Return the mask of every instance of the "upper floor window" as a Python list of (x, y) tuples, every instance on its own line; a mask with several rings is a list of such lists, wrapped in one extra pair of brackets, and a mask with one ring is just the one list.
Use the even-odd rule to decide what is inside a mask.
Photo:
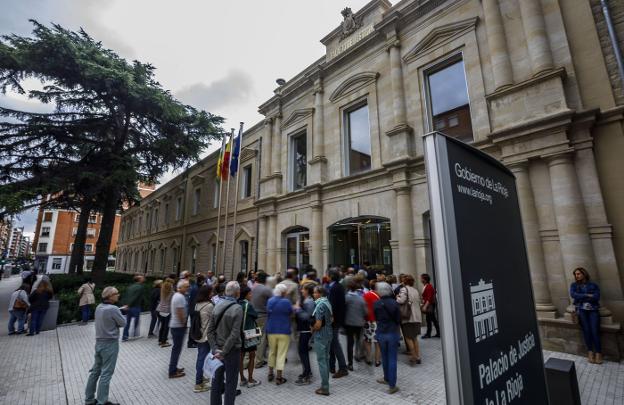
[(53, 219), (53, 213), (51, 212), (45, 212), (43, 218), (44, 216), (43, 221), (46, 222), (51, 222)]
[(151, 230), (150, 213), (151, 212), (147, 212), (145, 222), (146, 230), (149, 231)]
[(164, 207), (164, 224), (167, 225), (168, 225), (169, 221), (169, 203), (166, 203)]
[(213, 208), (218, 208), (220, 203), (220, 184), (219, 180), (215, 180), (214, 184), (213, 203)]
[(42, 227), (41, 230), (41, 237), (49, 237), (50, 235), (50, 227)]
[(180, 220), (181, 218), (182, 201), (182, 197), (177, 197), (176, 202), (176, 213), (175, 217), (176, 221)]
[(158, 230), (159, 220), (159, 213), (158, 209), (155, 209), (154, 211), (154, 215), (153, 219), (154, 223), (154, 230), (156, 231)]
[(363, 172), (371, 169), (371, 144), (369, 120), (368, 105), (365, 104), (346, 111), (344, 119), (345, 123), (345, 134), (346, 164), (347, 174), (351, 175)]
[(243, 179), (242, 192), (242, 198), (247, 198), (251, 196), (252, 194), (252, 165), (248, 165), (243, 168), (243, 176), (242, 181)]
[(433, 129), (466, 142), (471, 142), (473, 138), (467, 87), (463, 60), (453, 59), (450, 63), (427, 73), (428, 100), (431, 117), (430, 117)]
[(307, 141), (306, 132), (290, 137), (290, 144), (289, 169), (291, 190), (294, 191), (302, 188), (306, 186), (307, 152)]
[(94, 215), (89, 215), (89, 219), (88, 222), (91, 223), (97, 223), (97, 215), (93, 214)]
[(43, 253), (45, 253), (47, 250), (48, 243), (40, 243), (39, 242), (37, 251)]
[(199, 213), (200, 205), (201, 199), (200, 201), (201, 195), (201, 190), (198, 188), (194, 190), (193, 210), (193, 215), (195, 215)]
[(96, 229), (94, 228), (87, 228), (87, 236), (90, 237), (95, 237), (96, 235)]

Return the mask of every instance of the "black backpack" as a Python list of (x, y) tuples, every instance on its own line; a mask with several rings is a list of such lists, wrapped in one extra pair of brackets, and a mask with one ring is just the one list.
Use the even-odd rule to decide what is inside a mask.
[(201, 340), (203, 335), (202, 330), (202, 326), (201, 317), (199, 311), (193, 310), (191, 313), (191, 324), (189, 334), (190, 338), (195, 341)]

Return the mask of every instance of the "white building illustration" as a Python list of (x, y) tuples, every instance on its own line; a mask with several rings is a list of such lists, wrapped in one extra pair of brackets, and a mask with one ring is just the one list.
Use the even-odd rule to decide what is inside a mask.
[(498, 333), (498, 326), (493, 287), (493, 282), (486, 283), (481, 279), (478, 284), (470, 287), (474, 329), (476, 342), (482, 341), (491, 336)]

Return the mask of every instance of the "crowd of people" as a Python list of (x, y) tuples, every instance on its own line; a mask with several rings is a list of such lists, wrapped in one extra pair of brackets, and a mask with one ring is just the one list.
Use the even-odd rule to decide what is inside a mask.
[[(49, 278), (45, 275), (38, 278), (36, 273), (29, 270), (21, 273), (22, 284), (11, 294), (9, 301), (9, 312), (8, 335), (15, 335), (24, 334), (27, 336), (34, 336), (40, 333), (45, 315), (49, 308), (49, 303), (54, 295), (52, 285)], [(14, 327), (17, 322), (17, 329)]]
[[(300, 386), (312, 384), (313, 380), (310, 352), (314, 351), (319, 372), (317, 395), (330, 395), (330, 376), (335, 379), (347, 377), (358, 362), (364, 367), (382, 367), (383, 375), (377, 382), (386, 385), (389, 395), (398, 391), (397, 380), (398, 354), (402, 338), (411, 367), (421, 364), (419, 342), (423, 313), (427, 321), (427, 332), (420, 338), (439, 337), (435, 314), (435, 291), (427, 274), (421, 275), (422, 297), (413, 276), (401, 274), (397, 277), (366, 267), (361, 269), (332, 267), (328, 269), (323, 277), (319, 278), (316, 270), (311, 267), (302, 272), (295, 268), (289, 268), (284, 275), (270, 275), (263, 271), (238, 274), (235, 280), (229, 281), (222, 275), (181, 273), (179, 278), (174, 274), (153, 282), (149, 308), (151, 316), (147, 337), (157, 339), (159, 348), (171, 347), (168, 378), (185, 378), (187, 371), (177, 366), (183, 349), (196, 349), (194, 392), (210, 391), (211, 404), (233, 404), (242, 389), (260, 386), (262, 382), (253, 376), (257, 368), (268, 367), (267, 382), (279, 386), (288, 383), (285, 372), (290, 345), (296, 345), (302, 371), (293, 383)], [(125, 292), (121, 300), (123, 307), (117, 307), (118, 293), (114, 287), (107, 287), (102, 294), (103, 303), (95, 310), (96, 351), (86, 390), (86, 404), (108, 404), (108, 392), (119, 346), (119, 328), (123, 328), (121, 341), (141, 338), (139, 325), (144, 277), (136, 274), (133, 284)], [(217, 361), (222, 365), (210, 376), (204, 375), (206, 361)], [(81, 288), (87, 294), (94, 289), (88, 279)], [(346, 335), (346, 347), (341, 343), (340, 334)]]

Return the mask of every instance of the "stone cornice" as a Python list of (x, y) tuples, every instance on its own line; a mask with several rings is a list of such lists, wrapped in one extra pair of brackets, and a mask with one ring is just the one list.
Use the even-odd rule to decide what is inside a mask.
[(526, 80), (507, 86), (485, 96), (486, 100), (489, 102), (528, 87), (531, 87), (555, 77), (559, 77), (563, 80), (567, 75), (566, 71), (564, 67), (560, 67), (558, 68), (543, 72)]
[(314, 108), (304, 108), (302, 109), (298, 109), (292, 112), (282, 123), (281, 128), (282, 130), (299, 122), (305, 119), (313, 114), (315, 110)]
[(617, 106), (606, 110), (601, 110), (598, 116), (597, 120), (596, 125), (602, 125), (609, 124), (615, 122), (619, 122), (624, 121), (624, 105)]
[(467, 32), (474, 30), (478, 21), (478, 17), (477, 16), (457, 22), (435, 27), (420, 41), (409, 51), (404, 55), (403, 60), (408, 63), (416, 59), (420, 56), (449, 42), (460, 36), (464, 35)]

